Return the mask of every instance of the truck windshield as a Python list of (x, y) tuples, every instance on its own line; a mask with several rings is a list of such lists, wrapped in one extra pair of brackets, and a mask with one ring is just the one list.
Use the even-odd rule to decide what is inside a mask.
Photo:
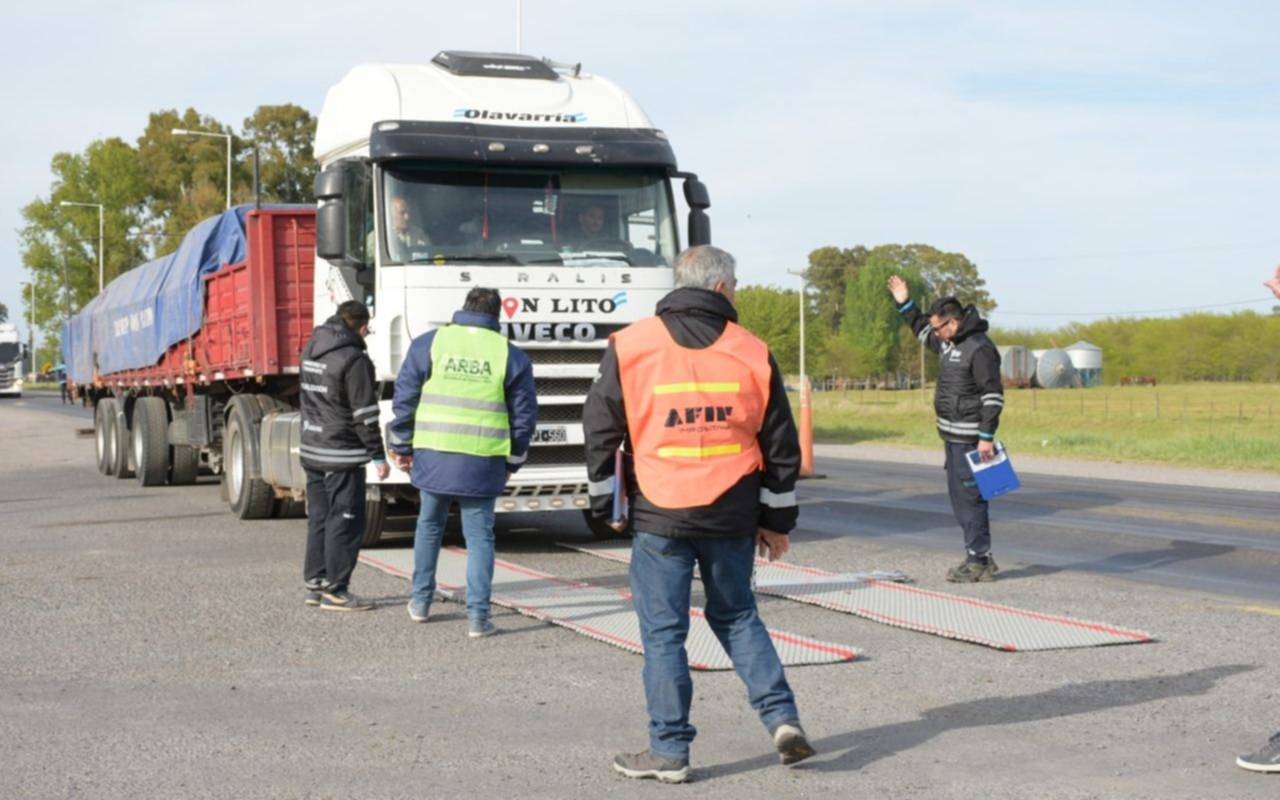
[(8, 364), (17, 361), (20, 356), (21, 349), (19, 343), (5, 342), (0, 342), (0, 364)]
[(582, 170), (522, 171), (442, 169), (435, 165), (396, 164), (384, 172), (382, 264), (439, 264), (452, 263), (588, 266), (669, 266), (674, 260), (677, 244), (668, 184), (665, 174), (653, 172)]

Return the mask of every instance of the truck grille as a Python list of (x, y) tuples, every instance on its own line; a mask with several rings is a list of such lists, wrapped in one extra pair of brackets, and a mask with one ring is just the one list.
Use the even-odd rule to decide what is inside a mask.
[(585, 448), (581, 445), (541, 445), (535, 444), (530, 447), (525, 467), (555, 467), (581, 465), (585, 463)]
[(5, 365), (0, 365), (0, 389), (6, 389), (12, 386), (15, 381), (15, 367), (10, 363)]
[(571, 396), (586, 395), (594, 380), (590, 378), (569, 378), (535, 377), (535, 386), (537, 393), (540, 397), (549, 396)]
[(534, 365), (556, 364), (591, 365), (598, 364), (602, 356), (603, 351), (597, 348), (529, 348), (524, 351)]

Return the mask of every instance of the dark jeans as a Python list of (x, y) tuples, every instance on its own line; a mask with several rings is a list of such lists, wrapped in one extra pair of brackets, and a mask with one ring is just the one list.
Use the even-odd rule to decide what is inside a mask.
[(966, 550), (969, 555), (975, 557), (987, 555), (991, 548), (991, 541), (988, 511), (988, 503), (981, 495), (966, 457), (967, 453), (976, 449), (975, 445), (947, 442), (946, 446), (946, 459), (945, 466), (951, 503), (954, 514), (963, 531)]
[(326, 580), (334, 592), (346, 590), (357, 560), (366, 522), (365, 499), (366, 484), (365, 467), (327, 472), (306, 469), (308, 530), (304, 569), (304, 580)]
[(746, 686), (749, 703), (770, 732), (781, 724), (799, 720), (794, 696), (786, 680), (783, 667), (757, 609), (751, 586), (755, 536), (720, 539), (672, 539), (638, 531), (634, 538), (629, 580), (644, 649), (643, 679), (649, 716), (650, 748), (655, 755), (672, 759), (686, 759), (697, 729), (688, 721), (693, 691), (685, 644), (689, 629), (691, 585), (695, 563), (699, 569), (706, 596), (705, 618)]

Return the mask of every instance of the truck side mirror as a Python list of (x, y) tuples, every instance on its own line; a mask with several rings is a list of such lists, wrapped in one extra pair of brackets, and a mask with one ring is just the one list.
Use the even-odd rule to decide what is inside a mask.
[(709, 217), (705, 211), (710, 205), (709, 192), (705, 184), (692, 174), (687, 174), (683, 187), (686, 201), (690, 209), (687, 224), (689, 246), (706, 245), (711, 243), (711, 226)]
[(315, 193), (318, 205), (316, 223), (316, 254), (336, 265), (363, 268), (372, 263), (371, 254), (366, 253), (367, 232), (372, 229), (372, 220), (369, 165), (361, 159), (345, 159), (332, 164), (317, 175), (315, 183)]

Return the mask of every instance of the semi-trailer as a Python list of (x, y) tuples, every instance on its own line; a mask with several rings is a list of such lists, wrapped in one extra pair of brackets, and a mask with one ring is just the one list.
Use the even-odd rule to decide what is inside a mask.
[[(99, 470), (148, 485), (191, 483), (202, 470), (222, 476), (222, 489), (233, 512), (244, 519), (301, 513), (306, 481), (299, 462), (299, 353), (311, 331), (347, 299), (362, 299), (373, 312), (367, 346), (380, 382), (381, 423), (387, 431), (394, 379), (412, 339), (449, 321), (471, 288), (486, 285), (502, 292), (502, 330), (531, 356), (539, 398), (538, 425), (527, 461), (495, 504), (497, 512), (583, 511), (594, 533), (612, 533), (589, 518), (581, 408), (610, 334), (650, 313), (673, 284), (672, 265), (681, 245), (672, 183), (681, 180), (688, 211), (687, 244), (710, 243), (709, 193), (693, 173), (680, 172), (669, 141), (622, 88), (575, 66), (514, 54), (444, 51), (424, 65), (359, 65), (329, 90), (317, 122), (317, 207), (236, 207), (193, 228), (176, 253), (128, 271), (64, 326), (63, 347), (74, 391), (93, 400)], [(366, 543), (377, 541), (388, 513), (413, 511), (418, 496), (403, 472), (381, 482), (370, 471)]]

